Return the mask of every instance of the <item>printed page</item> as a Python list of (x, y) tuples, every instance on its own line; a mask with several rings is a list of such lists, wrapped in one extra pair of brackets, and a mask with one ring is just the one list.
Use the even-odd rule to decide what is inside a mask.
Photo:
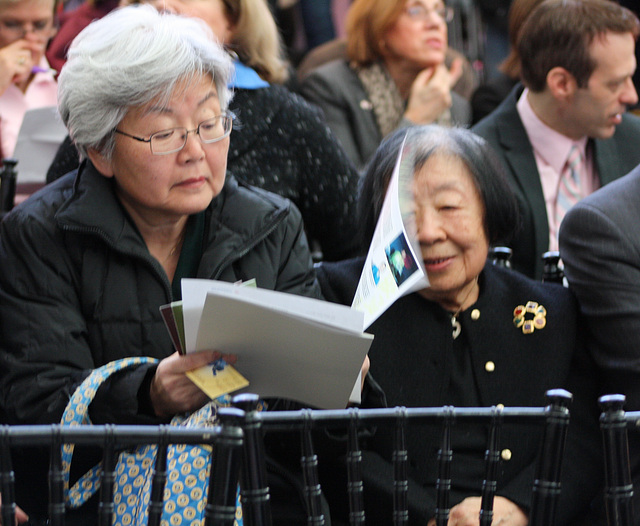
[(60, 145), (68, 133), (59, 115), (56, 106), (31, 109), (26, 112), (22, 122), (13, 156), (17, 159), (18, 183), (45, 183), (45, 177), (48, 169)]
[(351, 308), (364, 312), (364, 330), (370, 326), (395, 300), (404, 295), (429, 286), (417, 239), (411, 187), (414, 175), (414, 153), (403, 143), (398, 155), (398, 159), (389, 183), (382, 208)]

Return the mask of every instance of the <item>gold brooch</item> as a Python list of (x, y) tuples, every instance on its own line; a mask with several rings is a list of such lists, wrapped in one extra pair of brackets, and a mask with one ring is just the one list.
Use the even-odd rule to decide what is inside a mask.
[[(522, 328), (522, 332), (525, 334), (529, 334), (533, 333), (535, 329), (543, 329), (546, 325), (546, 310), (541, 304), (540, 306), (537, 302), (529, 301), (524, 305), (520, 305), (515, 308), (513, 313), (514, 317), (513, 322), (517, 328)], [(533, 319), (526, 319), (527, 312), (533, 314)]]

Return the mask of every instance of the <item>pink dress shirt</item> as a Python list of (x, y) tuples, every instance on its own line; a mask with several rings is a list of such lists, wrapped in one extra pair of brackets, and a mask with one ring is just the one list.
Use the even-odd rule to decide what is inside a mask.
[(588, 195), (601, 186), (594, 167), (592, 149), (587, 147), (588, 137), (575, 141), (549, 127), (538, 118), (527, 99), (528, 89), (525, 89), (519, 99), (517, 105), (517, 109), (533, 149), (545, 200), (549, 227), (550, 250), (558, 250), (557, 232), (560, 225), (556, 224), (554, 210), (555, 203), (557, 198), (560, 176), (569, 154), (571, 148), (574, 143), (581, 149), (585, 160), (584, 169), (580, 175), (580, 187), (582, 198)]

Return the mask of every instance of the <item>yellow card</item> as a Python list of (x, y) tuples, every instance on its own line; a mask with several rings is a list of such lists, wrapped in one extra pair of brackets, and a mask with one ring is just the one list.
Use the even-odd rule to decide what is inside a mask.
[(245, 378), (232, 366), (222, 360), (218, 360), (211, 364), (186, 372), (188, 378), (212, 399), (214, 399), (222, 395), (230, 393), (249, 385), (249, 381)]

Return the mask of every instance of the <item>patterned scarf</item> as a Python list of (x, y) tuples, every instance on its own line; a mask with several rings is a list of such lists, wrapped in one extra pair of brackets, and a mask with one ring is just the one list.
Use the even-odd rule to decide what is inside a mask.
[[(396, 85), (385, 67), (380, 61), (366, 67), (355, 66), (354, 68), (368, 95), (381, 135), (385, 137), (397, 128), (401, 121), (406, 107), (406, 102), (402, 98)], [(448, 107), (433, 123), (449, 127), (452, 125), (451, 113)]]

